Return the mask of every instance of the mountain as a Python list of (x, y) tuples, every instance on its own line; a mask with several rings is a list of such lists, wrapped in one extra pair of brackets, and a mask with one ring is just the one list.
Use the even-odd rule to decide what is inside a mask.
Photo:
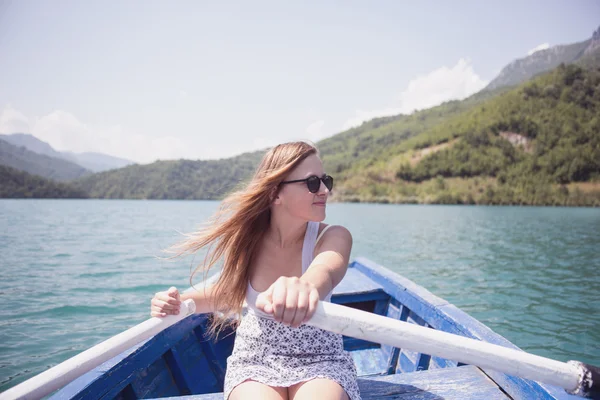
[[(522, 63), (518, 79), (530, 79), (526, 82), (486, 89), (462, 101), (450, 101), (436, 107), (406, 115), (377, 118), (317, 143), (326, 169), (336, 180), (332, 201), (415, 203), (564, 205), (600, 207), (600, 28), (587, 42), (552, 49)], [(132, 165), (83, 177), (75, 181), (71, 186), (95, 198), (160, 199), (220, 199), (252, 174), (264, 152), (258, 151), (226, 159), (203, 161), (180, 160), (158, 161), (149, 165)], [(546, 72), (542, 72), (555, 62), (559, 53), (570, 61)], [(512, 72), (518, 76), (516, 66)]]
[[(360, 138), (364, 146), (357, 159), (338, 171), (335, 198), (342, 201), (412, 202), (427, 203), (571, 205), (600, 206), (600, 92), (600, 68), (585, 68), (573, 65), (563, 65), (522, 85), (466, 107), (456, 103), (453, 112), (447, 112), (449, 104), (421, 112), (402, 119), (404, 126), (421, 122), (419, 135), (389, 143), (383, 150), (375, 140), (365, 140), (370, 136), (375, 138), (380, 127), (362, 132)], [(427, 123), (430, 118), (439, 118), (439, 114), (446, 116), (434, 123)], [(396, 121), (395, 129), (402, 130)]]
[(0, 165), (0, 198), (87, 198), (86, 193), (74, 188), (68, 184), (55, 182), (32, 174), (2, 165)]
[(8, 135), (0, 135), (0, 139), (4, 140), (18, 147), (24, 147), (29, 150), (36, 153), (45, 155), (56, 158), (62, 158), (61, 153), (53, 149), (49, 144), (45, 142), (40, 140), (34, 136), (29, 134), (21, 133), (15, 133)]
[(61, 158), (57, 158), (31, 151), (22, 146), (16, 146), (4, 140), (0, 139), (0, 165), (3, 165), (46, 178), (58, 181), (68, 181), (88, 175), (92, 173), (79, 165), (65, 160)]
[(120, 168), (129, 165), (134, 164), (134, 162), (129, 160), (123, 159), (104, 154), (91, 152), (77, 153), (65, 151), (65, 152), (56, 151), (47, 143), (30, 134), (18, 133), (7, 135), (0, 135), (0, 138), (16, 146), (22, 146), (33, 152), (56, 158), (60, 158), (77, 164), (93, 172), (100, 172), (112, 169)]
[(259, 151), (219, 160), (177, 160), (157, 161), (148, 165), (134, 165), (115, 170), (98, 173), (73, 182), (74, 187), (87, 193), (93, 198), (132, 199), (220, 199), (238, 184), (251, 176), (263, 155), (265, 151)]
[[(327, 171), (337, 178), (332, 201), (415, 203), (567, 205), (600, 206), (600, 117), (600, 71), (598, 67), (587, 69), (574, 65), (561, 65), (555, 69), (515, 88), (501, 88), (411, 114), (376, 119), (317, 143)], [(251, 176), (264, 152), (254, 152), (223, 160), (203, 161), (175, 160), (127, 167), (82, 178), (75, 182), (75, 186), (95, 198), (168, 199), (220, 199), (238, 184)]]
[(92, 152), (77, 153), (69, 152), (62, 152), (64, 158), (70, 159), (74, 162), (94, 172), (101, 172), (113, 169), (121, 168), (129, 165), (136, 164), (133, 161), (112, 156), (100, 153)]
[[(563, 65), (520, 86), (483, 92), (462, 101), (451, 101), (436, 107), (411, 114), (375, 119), (318, 143), (326, 169), (337, 178), (332, 201), (415, 203), (510, 204), (600, 206), (600, 117), (600, 70), (597, 65), (591, 68), (583, 68), (576, 65)], [(260, 151), (220, 160), (199, 161), (183, 160), (158, 161), (148, 165), (134, 165), (82, 177), (70, 183), (70, 187), (93, 198), (162, 199), (219, 199), (251, 176), (264, 152)]]
[(600, 27), (594, 33), (592, 37), (590, 45), (585, 49), (584, 54), (577, 62), (579, 64), (585, 67), (590, 68), (600, 65)]
[(592, 53), (600, 49), (600, 26), (593, 34), (591, 39), (592, 41), (584, 53), (587, 55)]
[[(326, 170), (339, 175), (353, 166), (360, 168), (366, 167), (376, 159), (391, 146), (411, 140), (437, 125), (443, 124), (445, 120), (457, 115), (486, 100), (506, 91), (510, 88), (502, 87), (497, 89), (479, 92), (461, 101), (455, 100), (446, 102), (441, 105), (407, 115), (377, 118), (364, 122), (361, 126), (350, 129), (318, 142), (318, 147), (322, 156), (324, 164)], [(428, 142), (423, 142), (421, 146), (426, 146)]]
[(526, 57), (515, 60), (502, 69), (499, 75), (493, 80), (489, 84), (484, 90), (493, 90), (505, 86), (513, 86), (524, 82), (541, 73), (546, 72), (557, 67), (561, 64), (568, 64), (577, 62), (587, 56), (600, 50), (600, 28), (598, 28), (588, 40), (572, 44), (554, 46), (547, 49), (538, 51)]

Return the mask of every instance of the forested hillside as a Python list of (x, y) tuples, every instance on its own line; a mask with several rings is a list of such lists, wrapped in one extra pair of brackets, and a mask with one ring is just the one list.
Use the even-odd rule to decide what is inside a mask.
[[(600, 205), (600, 197), (597, 183), (600, 177), (600, 70), (562, 65), (557, 69), (515, 89), (474, 105), (467, 110), (444, 119), (443, 123), (433, 124), (414, 137), (388, 146), (367, 159), (339, 170), (341, 183), (338, 195), (338, 200), (369, 201), (509, 204), (573, 204)], [(424, 125), (429, 115), (423, 113), (412, 117), (424, 118)]]
[(68, 184), (56, 182), (12, 168), (0, 164), (0, 198), (86, 198), (87, 194), (79, 190), (74, 188)]
[(74, 182), (74, 186), (87, 193), (93, 198), (132, 199), (217, 199), (221, 198), (238, 184), (251, 176), (262, 156), (263, 152), (253, 152), (226, 159), (205, 161), (179, 160), (158, 161), (148, 165), (135, 165), (95, 174)]
[(46, 178), (58, 181), (69, 181), (83, 176), (90, 175), (92, 172), (77, 164), (65, 160), (34, 152), (22, 146), (16, 146), (0, 138), (0, 165), (2, 165)]
[[(484, 90), (462, 101), (453, 101), (408, 115), (377, 118), (317, 143), (327, 172), (336, 178), (332, 201), (414, 203), (563, 205), (600, 206), (600, 77), (600, 32), (596, 32), (575, 64), (561, 66), (518, 86)], [(237, 185), (250, 178), (264, 152), (258, 151), (220, 160), (168, 160), (146, 165), (133, 165), (80, 178), (71, 186), (75, 196), (85, 195), (94, 198), (128, 199), (221, 199)], [(8, 166), (57, 177), (65, 162), (15, 147), (0, 140), (2, 163)], [(49, 184), (44, 180), (29, 179), (47, 188)], [(37, 192), (31, 186), (28, 193), (54, 193), (44, 190)], [(2, 193), (9, 194), (12, 186), (5, 186)], [(74, 175), (88, 171), (73, 170)]]

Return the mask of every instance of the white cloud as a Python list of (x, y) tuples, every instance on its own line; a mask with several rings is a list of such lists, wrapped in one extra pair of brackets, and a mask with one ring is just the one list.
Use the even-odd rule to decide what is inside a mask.
[(444, 66), (435, 70), (424, 76), (420, 76), (410, 81), (406, 90), (401, 93), (399, 97), (401, 106), (405, 112), (411, 112), (417, 109), (422, 109), (429, 108), (449, 100), (456, 99), (463, 99), (474, 93), (484, 88), (488, 83), (479, 77), (472, 68), (470, 60), (460, 59), (454, 67), (450, 68)]
[(30, 131), (30, 128), (28, 118), (10, 105), (7, 105), (4, 109), (0, 115), (0, 133), (25, 133)]
[(48, 143), (58, 151), (63, 151), (68, 150), (77, 152), (90, 151), (89, 149), (98, 148), (98, 143), (102, 138), (94, 135), (91, 128), (85, 124), (79, 121), (76, 117), (69, 113), (61, 110), (56, 110), (42, 117), (33, 120), (31, 126), (31, 133), (39, 139)]
[(236, 149), (236, 151), (231, 151), (227, 154), (240, 154), (244, 152), (264, 149), (273, 147), (281, 143), (297, 141), (308, 141), (314, 143), (331, 134), (323, 131), (323, 127), (326, 123), (322, 120), (318, 120), (313, 122), (305, 129), (304, 133), (295, 134), (291, 133), (277, 136), (273, 135), (267, 136), (253, 136), (249, 142), (249, 146)]
[(323, 132), (323, 127), (325, 123), (323, 120), (317, 120), (312, 123), (306, 128), (306, 132), (307, 138), (308, 139), (314, 142), (315, 142), (327, 135), (325, 134), (327, 133)]
[(483, 89), (489, 82), (484, 80), (475, 73), (469, 59), (461, 58), (456, 65), (450, 68), (445, 66), (439, 68), (425, 75), (419, 76), (409, 82), (406, 89), (399, 94), (395, 103), (384, 108), (375, 110), (356, 110), (355, 115), (346, 121), (343, 127), (344, 130), (359, 125), (365, 121), (378, 117), (402, 114), (409, 114), (415, 111), (432, 107), (453, 99), (461, 100)]
[(527, 53), (529, 56), (538, 51), (547, 49), (550, 47), (549, 43), (543, 43), (532, 49)]
[(261, 149), (274, 146), (278, 143), (276, 139), (264, 137), (260, 137), (256, 136), (258, 137), (253, 137), (252, 142), (252, 148), (259, 149)]
[(149, 137), (130, 130), (120, 125), (115, 125), (106, 127), (89, 125), (79, 120), (71, 113), (61, 110), (56, 110), (44, 116), (29, 118), (10, 106), (6, 106), (0, 115), (0, 132), (7, 134), (18, 132), (28, 133), (49, 144), (58, 151), (86, 152), (98, 152), (135, 161), (141, 163), (148, 163), (160, 159), (180, 159), (184, 154), (188, 158), (195, 159), (199, 158), (199, 154), (193, 154), (193, 149), (180, 139), (173, 136)]
[(388, 108), (373, 110), (356, 110), (355, 115), (347, 120), (343, 125), (342, 130), (346, 130), (360, 125), (364, 122), (378, 117), (397, 115), (404, 112), (401, 107), (388, 107)]

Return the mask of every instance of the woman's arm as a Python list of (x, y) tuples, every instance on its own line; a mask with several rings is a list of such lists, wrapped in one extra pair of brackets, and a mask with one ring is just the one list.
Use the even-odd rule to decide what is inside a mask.
[(182, 302), (189, 299), (193, 299), (195, 303), (196, 307), (195, 313), (207, 313), (215, 311), (214, 304), (214, 285), (210, 285), (208, 286), (203, 286), (197, 289), (194, 289), (186, 293), (181, 293), (181, 300)]
[(310, 319), (315, 312), (319, 299), (325, 299), (327, 295), (343, 278), (346, 272), (352, 245), (352, 238), (350, 232), (345, 228), (338, 225), (329, 229), (323, 236), (321, 244), (315, 249), (317, 254), (306, 272), (300, 277), (281, 277), (264, 292), (258, 296), (256, 306), (266, 313), (271, 314), (275, 320), (291, 326), (296, 327)]
[(172, 287), (165, 291), (157, 292), (151, 300), (151, 316), (156, 317), (164, 317), (170, 314), (175, 315), (179, 313), (181, 302), (191, 299), (194, 300), (196, 308), (195, 313), (203, 313), (214, 312), (213, 290), (214, 288), (213, 284), (208, 286), (204, 286), (198, 290), (194, 289), (188, 293), (184, 293), (180, 294), (177, 288)]
[(316, 288), (319, 294), (319, 298), (322, 300), (339, 284), (345, 275), (347, 270), (352, 244), (352, 237), (349, 231), (343, 226), (331, 226), (323, 236), (315, 251), (316, 255), (306, 272), (302, 275), (301, 280), (313, 284)]

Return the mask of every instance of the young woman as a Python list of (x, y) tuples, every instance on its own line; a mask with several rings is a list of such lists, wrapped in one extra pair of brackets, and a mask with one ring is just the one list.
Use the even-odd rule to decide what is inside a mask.
[[(209, 246), (209, 252), (201, 269), (206, 271), (220, 260), (224, 263), (217, 283), (192, 293), (179, 295), (175, 288), (157, 293), (151, 302), (151, 315), (158, 317), (179, 313), (180, 300), (194, 299), (198, 313), (220, 311), (226, 317), (241, 313), (244, 300), (248, 306), (237, 327), (233, 354), (228, 358), (224, 389), (224, 399), (345, 399), (356, 400), (360, 398), (353, 361), (343, 349), (342, 336), (303, 324), (312, 316), (319, 300), (329, 301), (333, 290), (346, 274), (353, 238), (343, 226), (328, 226), (322, 223), (326, 215), (326, 203), (333, 186), (333, 178), (325, 173), (316, 148), (304, 142), (280, 144), (267, 152), (248, 186), (225, 199), (211, 224), (205, 229), (191, 235), (182, 244), (174, 246), (178, 255), (193, 253), (205, 246)], [(215, 321), (215, 330), (234, 319), (223, 318)]]

